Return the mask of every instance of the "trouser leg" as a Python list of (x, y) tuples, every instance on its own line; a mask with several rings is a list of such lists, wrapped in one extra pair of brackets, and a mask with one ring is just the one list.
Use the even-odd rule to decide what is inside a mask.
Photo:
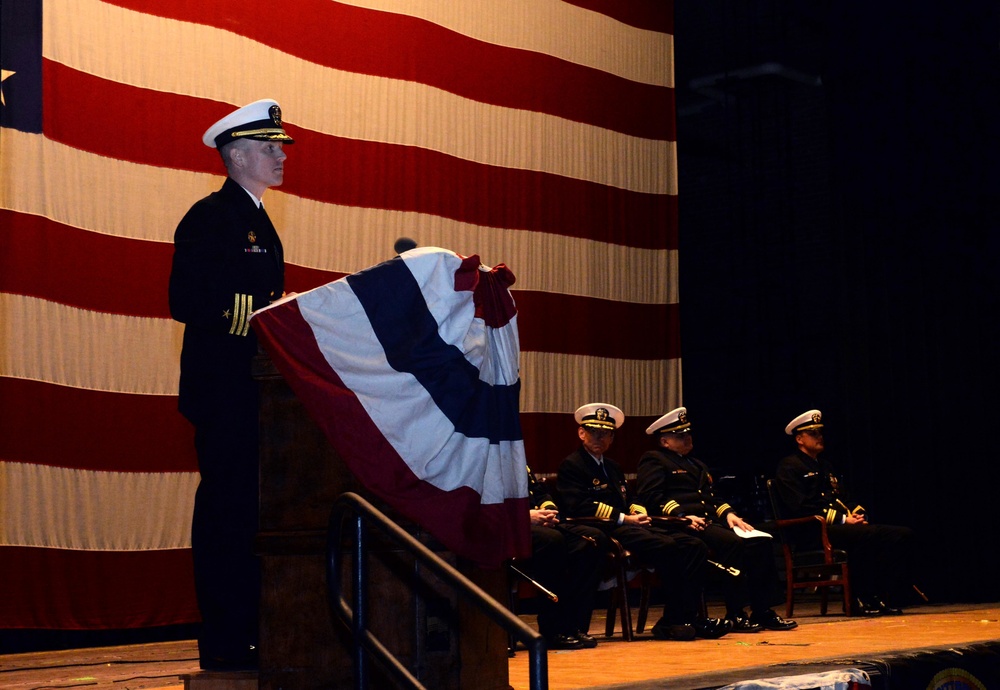
[(247, 661), (258, 642), (258, 622), (260, 583), (260, 569), (254, 546), (258, 525), (258, 445), (256, 414), (249, 419), (227, 418), (218, 423), (207, 423), (197, 427), (195, 438), (201, 478), (196, 494), (192, 525), (192, 549), (196, 593), (202, 618), (202, 632), (198, 639), (201, 658), (240, 662)]
[(637, 558), (653, 567), (661, 580), (664, 605), (664, 619), (667, 624), (689, 623), (697, 618), (705, 564), (708, 548), (701, 540), (682, 533), (668, 533), (655, 528), (621, 527), (614, 534)]

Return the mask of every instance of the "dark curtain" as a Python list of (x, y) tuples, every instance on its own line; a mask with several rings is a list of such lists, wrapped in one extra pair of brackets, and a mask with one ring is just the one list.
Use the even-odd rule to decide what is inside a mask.
[[(995, 390), (1000, 286), (997, 276), (998, 118), (998, 15), (995, 3), (842, 3), (714, 2), (677, 7), (677, 44), (682, 346), (685, 403), (695, 426), (696, 453), (724, 474), (771, 476), (776, 460), (792, 448), (782, 428), (794, 415), (814, 407), (824, 410), (827, 451), (877, 521), (912, 525), (922, 534), (926, 556), (919, 583), (935, 601), (995, 599), (996, 539), (993, 535)], [(714, 90), (704, 88), (704, 75), (714, 76)]]

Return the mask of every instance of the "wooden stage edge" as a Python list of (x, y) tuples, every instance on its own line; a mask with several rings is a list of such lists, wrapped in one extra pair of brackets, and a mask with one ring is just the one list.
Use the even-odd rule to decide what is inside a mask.
[[(818, 672), (852, 660), (863, 660), (893, 653), (1000, 640), (1000, 603), (932, 605), (908, 608), (902, 617), (848, 618), (840, 615), (819, 616), (817, 604), (806, 601), (797, 610), (798, 629), (787, 632), (766, 632), (749, 635), (730, 634), (718, 640), (683, 642), (655, 642), (647, 632), (632, 643), (621, 642), (620, 635), (607, 639), (600, 635), (597, 649), (548, 653), (549, 690), (653, 690), (660, 688), (691, 690), (716, 687), (745, 680)], [(0, 688), (15, 690), (62, 688), (116, 688), (122, 690), (183, 690), (187, 679), (189, 690), (209, 686), (199, 683), (196, 645), (191, 639), (151, 644), (0, 655)], [(520, 649), (509, 662), (511, 688), (518, 690), (528, 689), (528, 654)], [(257, 685), (235, 677), (230, 684), (210, 686), (237, 690)], [(595, 613), (592, 632), (604, 630), (604, 618)], [(533, 616), (523, 616), (529, 624), (534, 624)]]

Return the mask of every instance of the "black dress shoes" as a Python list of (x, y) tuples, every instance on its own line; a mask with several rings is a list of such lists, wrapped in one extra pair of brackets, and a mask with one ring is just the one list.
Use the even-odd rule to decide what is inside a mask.
[(548, 649), (553, 650), (572, 650), (584, 648), (584, 644), (579, 638), (574, 635), (560, 634), (556, 634), (546, 640)]
[(887, 605), (884, 601), (878, 598), (870, 599), (865, 599), (857, 598), (854, 603), (855, 615), (873, 616), (882, 615), (902, 615), (901, 609)]
[(661, 619), (652, 627), (652, 634), (655, 640), (665, 640), (688, 641), (694, 640), (697, 636), (697, 632), (694, 626), (690, 624), (667, 624)]
[(586, 633), (580, 632), (578, 630), (575, 636), (580, 640), (582, 648), (594, 648), (598, 645), (598, 641), (592, 636)]
[(732, 633), (757, 633), (764, 629), (762, 626), (756, 623), (752, 622), (749, 618), (744, 615), (727, 616), (726, 620), (732, 624)]
[(755, 623), (765, 630), (780, 631), (785, 631), (793, 629), (797, 627), (797, 622), (789, 619), (784, 619), (771, 609), (768, 609), (761, 613), (754, 613), (750, 618), (751, 622)]
[(727, 619), (707, 618), (700, 618), (693, 623), (697, 636), (706, 639), (716, 639), (721, 637), (733, 630), (733, 623)]

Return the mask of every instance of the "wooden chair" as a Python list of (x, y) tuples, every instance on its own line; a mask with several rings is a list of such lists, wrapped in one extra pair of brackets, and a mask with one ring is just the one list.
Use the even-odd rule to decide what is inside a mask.
[[(624, 571), (626, 578), (626, 584), (618, 589), (626, 596), (628, 588), (640, 589), (640, 597), (634, 633), (638, 635), (644, 633), (650, 606), (651, 592), (661, 586), (659, 578), (655, 572), (650, 567), (632, 559), (629, 553), (625, 550)], [(652, 518), (654, 524), (669, 525), (686, 525), (689, 521), (685, 518), (657, 516)], [(615, 624), (613, 605), (609, 607), (607, 629), (607, 635), (610, 636)], [(703, 592), (699, 602), (699, 610), (702, 617), (707, 616), (707, 608)], [(623, 613), (622, 621), (626, 620)]]
[[(623, 640), (629, 642), (633, 641), (632, 620), (630, 603), (628, 597), (629, 573), (636, 569), (630, 552), (616, 539), (609, 537), (611, 547), (602, 582), (611, 582), (608, 607), (606, 615), (605, 637), (613, 637), (618, 614), (620, 614), (622, 623), (622, 634)], [(566, 518), (565, 523), (590, 524), (595, 524), (602, 521), (598, 518)]]
[[(770, 478), (767, 482), (767, 491), (775, 519), (779, 539), (783, 549), (786, 578), (786, 617), (792, 617), (794, 610), (794, 595), (797, 590), (817, 588), (821, 595), (820, 613), (826, 615), (830, 587), (841, 587), (844, 613), (849, 616), (853, 613), (847, 557), (847, 552), (832, 547), (829, 539), (825, 520), (819, 516), (810, 516), (795, 518), (784, 518)], [(820, 548), (805, 549), (797, 546), (796, 541), (819, 542)]]

